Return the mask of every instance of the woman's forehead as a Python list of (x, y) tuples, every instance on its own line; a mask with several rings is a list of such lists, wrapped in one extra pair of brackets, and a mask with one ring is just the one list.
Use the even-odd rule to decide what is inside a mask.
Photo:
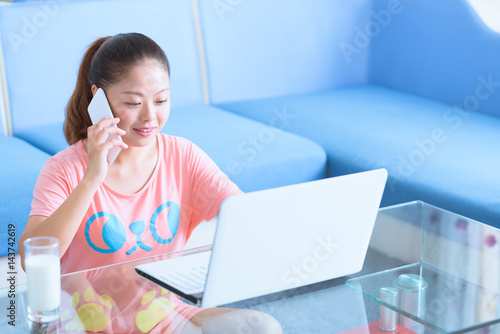
[(129, 71), (128, 75), (122, 80), (118, 82), (116, 86), (122, 91), (134, 92), (144, 94), (145, 91), (157, 93), (169, 90), (170, 85), (168, 72), (164, 66), (158, 62), (153, 61), (138, 64), (132, 67)]

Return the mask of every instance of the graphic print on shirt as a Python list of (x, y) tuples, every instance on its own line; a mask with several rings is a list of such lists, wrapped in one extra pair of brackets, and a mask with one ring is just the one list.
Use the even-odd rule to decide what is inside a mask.
[[(103, 211), (94, 214), (87, 220), (84, 231), (87, 242), (91, 248), (100, 253), (114, 253), (121, 249), (125, 244), (127, 240), (127, 232), (122, 222), (116, 215)], [(149, 222), (151, 234), (157, 244), (168, 244), (173, 240), (177, 233), (180, 215), (180, 206), (174, 202), (170, 201), (160, 205), (153, 214)], [(147, 251), (151, 251), (155, 245), (149, 245), (144, 243), (141, 237), (146, 229), (146, 222), (143, 220), (137, 220), (129, 224), (129, 228), (136, 238), (136, 242), (134, 246), (127, 250), (126, 254), (130, 255), (139, 248)], [(101, 231), (103, 243), (109, 248), (103, 248), (96, 245), (92, 240), (90, 233), (91, 226), (95, 221), (99, 221), (103, 218), (107, 219), (104, 224)], [(163, 211), (168, 209), (167, 218), (168, 227), (172, 236), (167, 239), (161, 237), (158, 232), (158, 218)]]

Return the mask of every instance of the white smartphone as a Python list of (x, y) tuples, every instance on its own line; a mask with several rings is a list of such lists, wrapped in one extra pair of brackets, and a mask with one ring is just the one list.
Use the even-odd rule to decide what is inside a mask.
[[(99, 88), (93, 97), (88, 107), (88, 112), (90, 116), (92, 123), (95, 124), (100, 121), (103, 117), (110, 118), (114, 118), (113, 114), (103, 89)], [(109, 166), (110, 164), (111, 166), (122, 149), (119, 147), (114, 147), (109, 150), (107, 158)], [(121, 136), (114, 134), (110, 134), (106, 140), (107, 141), (115, 139), (122, 141)], [(115, 127), (117, 125), (111, 125)]]

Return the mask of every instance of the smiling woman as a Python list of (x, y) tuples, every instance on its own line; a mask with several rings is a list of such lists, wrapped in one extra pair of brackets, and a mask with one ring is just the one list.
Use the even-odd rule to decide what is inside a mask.
[[(27, 225), (19, 241), (19, 253), (24, 257), (23, 241), (28, 238), (42, 235), (56, 237), (60, 242), (61, 273), (66, 273), (115, 264), (182, 250), (195, 227), (204, 220), (209, 221), (216, 215), (223, 200), (229, 196), (242, 192), (199, 147), (185, 139), (160, 133), (170, 115), (170, 94), (169, 63), (163, 50), (149, 37), (137, 33), (130, 33), (97, 39), (84, 54), (78, 75), (76, 87), (66, 109), (65, 135), (70, 146), (49, 159), (42, 169), (34, 190), (32, 209)], [(160, 316), (146, 327), (140, 317), (124, 316), (128, 328), (136, 327), (142, 332), (164, 333), (235, 332), (240, 323), (238, 317), (251, 318), (255, 311), (214, 308), (204, 309), (183, 303), (173, 293), (165, 292), (169, 307), (160, 309)], [(87, 109), (90, 102), (100, 88), (106, 93), (114, 118), (104, 118), (92, 125)], [(108, 296), (116, 302), (120, 310), (141, 311), (132, 294), (115, 295)], [(103, 316), (92, 317), (83, 305), (82, 318), (86, 319), (90, 328), (97, 324), (108, 332), (122, 320), (102, 322)], [(274, 318), (258, 313), (262, 319), (259, 333), (281, 333), (281, 328)], [(108, 151), (116, 146), (122, 149), (111, 166), (107, 160)], [(121, 136), (122, 140), (106, 140), (111, 135)]]
[(496, 32), (500, 33), (500, 0), (468, 0), (469, 2), (486, 25)]

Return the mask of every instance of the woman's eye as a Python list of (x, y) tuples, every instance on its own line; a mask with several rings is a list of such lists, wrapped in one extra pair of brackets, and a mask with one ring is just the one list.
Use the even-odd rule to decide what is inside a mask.
[(126, 102), (127, 105), (132, 106), (136, 106), (140, 105), (140, 103), (128, 102)]
[(156, 103), (162, 104), (167, 102), (169, 100), (167, 99), (159, 101)]

